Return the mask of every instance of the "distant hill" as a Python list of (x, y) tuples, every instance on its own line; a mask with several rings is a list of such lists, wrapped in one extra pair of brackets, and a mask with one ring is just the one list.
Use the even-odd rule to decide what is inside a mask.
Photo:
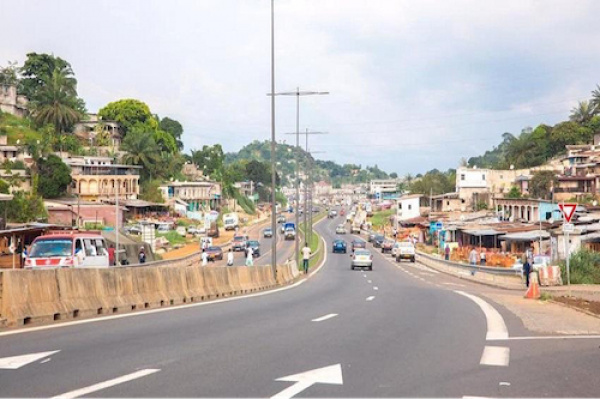
[[(276, 143), (277, 171), (281, 176), (284, 184), (288, 184), (293, 179), (294, 171), (294, 161), (297, 154), (299, 156), (302, 169), (307, 161), (312, 163), (315, 176), (315, 181), (322, 180), (329, 181), (335, 186), (347, 183), (366, 183), (373, 179), (381, 179), (390, 178), (389, 174), (381, 170), (376, 166), (366, 166), (350, 164), (340, 165), (332, 161), (316, 160), (302, 149), (297, 150), (295, 146)], [(235, 152), (225, 154), (225, 163), (230, 163), (255, 160), (262, 162), (270, 162), (270, 141), (255, 141), (245, 146), (236, 153)]]

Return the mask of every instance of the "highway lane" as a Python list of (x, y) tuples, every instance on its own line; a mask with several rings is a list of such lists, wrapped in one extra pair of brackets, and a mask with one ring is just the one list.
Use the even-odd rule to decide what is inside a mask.
[[(343, 374), (343, 385), (314, 384), (299, 393), (297, 397), (361, 397), (499, 395), (498, 380), (506, 375), (507, 367), (481, 366), (480, 361), (486, 342), (486, 318), (475, 303), (447, 288), (440, 288), (428, 281), (416, 278), (403, 271), (379, 253), (374, 251), (375, 263), (373, 272), (351, 271), (349, 255), (329, 254), (323, 270), (298, 287), (276, 293), (234, 301), (145, 314), (126, 319), (107, 320), (94, 323), (0, 337), (0, 358), (38, 352), (60, 350), (48, 358), (13, 370), (0, 370), (0, 397), (30, 397), (59, 395), (143, 370), (161, 370), (152, 374), (98, 390), (88, 397), (270, 397), (295, 384), (275, 379), (326, 366), (339, 364)], [(329, 250), (339, 219), (326, 219), (316, 228), (324, 235)], [(519, 374), (525, 371), (513, 369), (510, 373)], [(562, 396), (558, 389), (553, 396)]]

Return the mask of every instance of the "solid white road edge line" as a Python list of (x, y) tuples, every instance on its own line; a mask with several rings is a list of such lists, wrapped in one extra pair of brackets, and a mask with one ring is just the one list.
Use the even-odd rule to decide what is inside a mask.
[(600, 339), (600, 335), (554, 335), (552, 336), (526, 336), (508, 337), (504, 339), (490, 339), (490, 341), (513, 340), (555, 340), (578, 339)]
[(137, 379), (160, 371), (160, 369), (145, 369), (110, 380), (72, 391), (53, 397), (53, 399), (61, 398), (62, 399), (71, 399), (86, 395), (114, 386)]
[(470, 299), (480, 307), (486, 317), (487, 325), (487, 329), (486, 340), (491, 340), (506, 339), (509, 337), (507, 328), (503, 318), (502, 317), (499, 312), (488, 303), (482, 299), (474, 295), (469, 294), (462, 291), (455, 290), (454, 292)]
[[(327, 261), (328, 252), (325, 249), (323, 261), (317, 268), (304, 279), (290, 285), (267, 291), (215, 300), (175, 306), (171, 307), (139, 311), (131, 313), (116, 315), (104, 316), (100, 318), (96, 318), (67, 322), (59, 324), (27, 328), (2, 332), (0, 332), (0, 337), (18, 334), (45, 330), (65, 327), (77, 325), (118, 319), (145, 315), (162, 312), (178, 310), (227, 302), (273, 294), (295, 288), (303, 284), (320, 271)], [(321, 237), (326, 249), (326, 243), (323, 237)]]
[(481, 365), (496, 366), (502, 366), (504, 367), (509, 365), (510, 352), (510, 348), (506, 347), (490, 346), (485, 346), (480, 362)]
[(374, 296), (370, 296), (366, 298), (366, 301), (371, 301), (376, 297)]
[(316, 318), (310, 321), (316, 322), (319, 322), (327, 320), (337, 316), (339, 315), (335, 313), (332, 313), (318, 318)]

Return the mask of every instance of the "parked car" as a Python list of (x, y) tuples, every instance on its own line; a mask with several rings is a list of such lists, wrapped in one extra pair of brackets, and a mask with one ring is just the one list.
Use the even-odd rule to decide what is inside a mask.
[(168, 224), (159, 224), (156, 229), (158, 233), (167, 233), (171, 230), (171, 226)]
[(385, 241), (385, 237), (383, 235), (379, 235), (379, 234), (375, 236), (372, 242), (373, 243), (373, 247), (377, 248), (381, 248), (384, 241)]
[(260, 245), (259, 241), (255, 240), (248, 240), (246, 244), (246, 248), (252, 248), (253, 252), (253, 257), (259, 257), (260, 255)]
[(245, 235), (239, 235), (233, 237), (232, 246), (232, 250), (235, 251), (245, 251), (249, 237)]
[(133, 235), (140, 235), (142, 234), (142, 230), (140, 226), (138, 225), (134, 225), (132, 226), (128, 226), (124, 228), (126, 234)]
[(353, 253), (357, 249), (366, 249), (366, 242), (363, 240), (358, 239), (354, 239), (351, 243), (351, 248)]
[(223, 260), (223, 252), (221, 248), (216, 246), (210, 246), (212, 247), (208, 247), (205, 251), (207, 253), (209, 261), (222, 260)]
[(25, 268), (46, 268), (69, 267), (86, 268), (109, 267), (109, 257), (105, 239), (100, 234), (88, 233), (61, 233), (44, 235), (38, 237), (34, 240), (26, 257), (24, 263)]
[(352, 256), (351, 265), (351, 269), (353, 270), (357, 267), (363, 268), (365, 267), (372, 271), (373, 265), (373, 257), (370, 251), (365, 249), (357, 249)]
[(268, 227), (270, 228), (265, 228), (263, 231), (263, 237), (266, 238), (272, 238), (273, 236), (273, 232), (272, 228)]
[(285, 216), (281, 215), (277, 217), (277, 223), (285, 223), (286, 221), (286, 220)]
[(345, 226), (342, 224), (341, 224), (336, 227), (336, 234), (346, 234), (347, 232)]
[(395, 241), (393, 240), (388, 239), (384, 240), (381, 246), (381, 252), (384, 253), (391, 253), (393, 248), (395, 244)]
[(347, 245), (345, 241), (343, 240), (335, 240), (333, 243), (332, 253), (347, 253)]
[(183, 226), (178, 226), (176, 229), (176, 231), (180, 236), (185, 237), (187, 234), (186, 228)]
[(400, 242), (398, 247), (396, 251), (396, 261), (399, 262), (403, 259), (410, 260), (413, 264), (415, 261), (415, 248), (412, 243), (408, 241), (403, 241), (405, 242)]

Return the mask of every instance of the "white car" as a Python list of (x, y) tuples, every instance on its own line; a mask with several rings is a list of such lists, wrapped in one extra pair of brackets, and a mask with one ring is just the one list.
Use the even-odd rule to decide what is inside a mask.
[(335, 234), (346, 234), (347, 232), (344, 225), (338, 225), (335, 232), (337, 233)]
[(373, 257), (370, 251), (365, 249), (356, 249), (352, 255), (351, 266), (352, 271), (357, 267), (363, 268), (367, 267), (371, 271), (373, 267)]
[[(415, 262), (415, 247), (411, 242), (405, 241), (403, 242), (399, 242), (395, 252), (394, 256), (397, 262), (399, 262), (404, 259), (409, 260), (413, 263)], [(394, 249), (392, 249), (392, 253), (394, 253)]]

